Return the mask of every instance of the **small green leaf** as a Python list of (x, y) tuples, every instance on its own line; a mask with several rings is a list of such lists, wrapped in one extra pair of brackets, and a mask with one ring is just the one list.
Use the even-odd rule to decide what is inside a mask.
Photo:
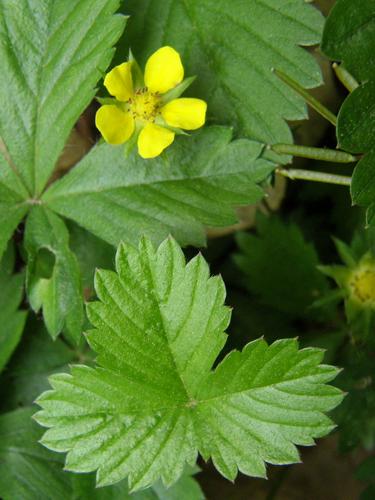
[(79, 269), (76, 257), (69, 248), (69, 234), (63, 221), (47, 208), (36, 206), (31, 211), (26, 223), (25, 238), (25, 247), (28, 255), (27, 270), (27, 291), (31, 307), (37, 312), (42, 307), (44, 320), (48, 331), (54, 339), (62, 330), (72, 342), (79, 342), (83, 320), (83, 304)]
[(0, 58), (2, 66), (0, 74), (0, 98), (2, 105), (0, 120), (0, 138), (5, 145), (1, 150), (7, 171), (18, 178), (18, 184), (14, 184), (14, 189), (25, 199), (25, 191), (32, 199), (41, 193), (53, 171), (73, 125), (94, 96), (96, 84), (107, 67), (113, 54), (113, 46), (123, 31), (125, 20), (123, 16), (113, 15), (119, 5), (119, 0), (71, 0), (67, 2), (55, 0), (2, 0), (0, 11)]
[(242, 233), (237, 234), (237, 242), (241, 252), (235, 256), (235, 261), (240, 269), (245, 274), (244, 281), (247, 288), (259, 298), (261, 302), (289, 314), (299, 316), (306, 314), (306, 310), (314, 301), (325, 294), (328, 289), (328, 283), (317, 269), (319, 260), (313, 244), (306, 242), (300, 229), (294, 224), (286, 224), (276, 217), (257, 217), (257, 235)]
[(99, 271), (96, 276), (96, 290), (100, 301), (88, 304), (89, 319), (96, 328), (87, 334), (88, 341), (98, 355), (96, 368), (80, 365), (73, 366), (70, 374), (56, 374), (49, 379), (53, 389), (41, 395), (37, 402), (43, 409), (34, 416), (40, 424), (49, 428), (42, 440), (44, 445), (56, 451), (68, 452), (65, 469), (78, 472), (97, 471), (97, 485), (113, 484), (127, 477), (132, 490), (143, 488), (161, 478), (166, 486), (172, 484), (181, 476), (186, 463), (194, 465), (199, 451), (206, 461), (211, 457), (216, 468), (226, 477), (233, 480), (239, 470), (248, 475), (265, 477), (265, 463), (284, 464), (300, 461), (295, 444), (312, 445), (315, 438), (327, 434), (334, 426), (325, 414), (343, 399), (340, 390), (326, 384), (336, 376), (338, 369), (321, 364), (323, 351), (315, 349), (298, 350), (297, 340), (281, 340), (269, 346), (261, 339), (251, 342), (241, 352), (233, 351), (212, 371), (212, 367), (226, 340), (225, 330), (230, 320), (230, 309), (224, 306), (225, 290), (221, 277), (210, 277), (208, 266), (200, 254), (186, 265), (183, 252), (171, 237), (155, 250), (149, 240), (142, 240), (138, 250), (124, 244), (117, 250), (116, 271)]
[(20, 341), (27, 315), (27, 312), (18, 310), (23, 297), (24, 273), (13, 275), (14, 261), (14, 257), (13, 246), (9, 246), (0, 263), (0, 357), (0, 371), (2, 371), (17, 346)]
[(118, 57), (123, 59), (123, 55), (130, 46), (139, 62), (144, 65), (148, 57), (162, 45), (171, 45), (181, 53), (186, 75), (198, 75), (191, 89), (191, 96), (202, 98), (208, 102), (208, 117), (216, 124), (234, 125), (237, 134), (269, 144), (292, 142), (292, 135), (285, 120), (299, 120), (307, 117), (304, 101), (272, 73), (273, 68), (282, 70), (304, 87), (311, 88), (321, 85), (321, 75), (317, 61), (299, 46), (314, 45), (320, 41), (324, 19), (317, 9), (299, 0), (260, 0), (254, 1), (232, 0), (129, 0), (124, 3), (123, 12), (130, 15), (124, 42), (119, 44)]
[(160, 158), (145, 161), (135, 152), (124, 158), (122, 146), (116, 147), (104, 144), (95, 147), (70, 173), (50, 187), (42, 198), (48, 206), (60, 214), (73, 220), (96, 235), (114, 245), (122, 241), (137, 245), (143, 234), (158, 243), (171, 233), (182, 244), (204, 245), (205, 241), (204, 225), (221, 226), (232, 224), (237, 220), (234, 206), (255, 203), (265, 194), (258, 184), (265, 180), (275, 168), (275, 164), (262, 158), (263, 144), (243, 139), (231, 142), (232, 130), (222, 127), (209, 127), (191, 137), (179, 137), (175, 145)]

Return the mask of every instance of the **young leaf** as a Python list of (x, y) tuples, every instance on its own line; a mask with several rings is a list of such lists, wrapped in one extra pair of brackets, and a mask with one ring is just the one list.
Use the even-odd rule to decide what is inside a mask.
[(0, 98), (2, 105), (0, 120), (0, 138), (4, 144), (1, 151), (7, 171), (18, 177), (18, 182), (13, 187), (23, 198), (36, 197), (41, 193), (53, 170), (73, 125), (94, 96), (96, 84), (108, 65), (113, 54), (112, 47), (122, 33), (125, 21), (123, 16), (113, 15), (119, 5), (119, 0), (20, 0), (2, 0), (0, 12), (0, 58), (2, 65), (0, 76)]
[(63, 471), (60, 456), (45, 449), (38, 442), (41, 436), (41, 430), (31, 418), (33, 412), (33, 408), (23, 408), (0, 416), (0, 495), (3, 500), (12, 500), (16, 499), (33, 500), (37, 498), (41, 500), (65, 500), (69, 499), (96, 500), (203, 500), (203, 495), (199, 486), (192, 476), (197, 471), (193, 469), (186, 470), (180, 481), (167, 491), (161, 484), (156, 484), (151, 488), (135, 494), (130, 494), (126, 482), (119, 483), (114, 486), (101, 489), (95, 488), (95, 478), (91, 475), (74, 475)]
[(171, 45), (181, 52), (187, 75), (198, 75), (191, 94), (203, 98), (208, 102), (208, 111), (215, 123), (235, 125), (239, 134), (265, 143), (292, 142), (292, 135), (284, 119), (299, 120), (307, 117), (304, 102), (272, 72), (273, 68), (280, 69), (306, 88), (316, 87), (322, 83), (319, 67), (314, 58), (300, 47), (316, 44), (320, 41), (324, 17), (314, 8), (299, 0), (260, 0), (248, 2), (241, 0), (162, 0), (128, 0), (122, 9), (130, 18), (124, 45), (130, 46), (139, 61), (144, 63), (149, 55), (162, 45)]
[(31, 211), (26, 223), (25, 238), (25, 247), (28, 255), (27, 270), (27, 292), (31, 307), (37, 312), (42, 307), (44, 320), (49, 333), (54, 339), (62, 330), (72, 342), (79, 342), (83, 320), (83, 304), (79, 269), (76, 257), (69, 248), (69, 234), (63, 221), (55, 214), (48, 209), (41, 206), (35, 206)]
[(93, 149), (76, 168), (50, 188), (43, 197), (45, 203), (60, 214), (71, 219), (113, 245), (123, 241), (137, 245), (141, 236), (145, 234), (158, 243), (171, 233), (182, 244), (204, 245), (205, 239), (204, 225), (227, 225), (237, 221), (233, 205), (254, 203), (263, 196), (263, 190), (257, 185), (267, 178), (276, 166), (272, 163), (261, 158), (262, 144), (242, 139), (231, 143), (232, 130), (222, 127), (210, 127), (191, 137), (180, 137), (175, 146), (167, 151), (164, 156), (146, 162), (135, 153), (124, 159), (123, 148), (101, 144)]
[(207, 262), (199, 255), (187, 264), (180, 248), (170, 237), (156, 251), (148, 239), (142, 240), (138, 250), (126, 245), (119, 246), (116, 262), (117, 273), (110, 271), (97, 271), (96, 290), (100, 301), (88, 304), (89, 319), (96, 328), (87, 334), (88, 341), (98, 355), (96, 368), (79, 365), (72, 367), (71, 374), (58, 374), (49, 378), (53, 389), (41, 395), (37, 402), (43, 409), (34, 416), (40, 424), (49, 428), (42, 440), (44, 445), (56, 451), (67, 452), (66, 469), (86, 473), (97, 469), (97, 485), (112, 484), (127, 477), (132, 490), (146, 487), (161, 477), (165, 485), (173, 484), (180, 476), (186, 463), (195, 464), (198, 450), (206, 461), (211, 457), (218, 470), (229, 479), (234, 479), (238, 470), (249, 475), (265, 477), (265, 463), (284, 464), (300, 461), (295, 444), (312, 445), (314, 438), (327, 434), (333, 427), (332, 422), (323, 413), (335, 407), (343, 399), (340, 390), (325, 384), (335, 377), (337, 369), (320, 364), (324, 353), (316, 349), (298, 350), (298, 341), (289, 339), (276, 342), (270, 346), (262, 339), (249, 343), (241, 352), (233, 351), (212, 372), (212, 367), (226, 340), (225, 330), (230, 320), (230, 309), (224, 306), (225, 290), (221, 277), (210, 277)]
[(306, 309), (316, 300), (328, 291), (328, 282), (317, 269), (319, 261), (316, 251), (312, 244), (306, 242), (300, 229), (294, 224), (286, 224), (276, 217), (258, 217), (257, 226), (258, 235), (239, 233), (236, 238), (241, 252), (235, 256), (235, 261), (245, 276), (245, 284), (248, 289), (260, 298), (261, 302), (289, 314), (299, 316), (306, 314)]
[(12, 275), (14, 264), (14, 256), (13, 247), (9, 246), (8, 250), (0, 263), (0, 355), (0, 371), (3, 369), (20, 341), (27, 315), (27, 311), (19, 311), (18, 309), (23, 297), (23, 293), (24, 273)]

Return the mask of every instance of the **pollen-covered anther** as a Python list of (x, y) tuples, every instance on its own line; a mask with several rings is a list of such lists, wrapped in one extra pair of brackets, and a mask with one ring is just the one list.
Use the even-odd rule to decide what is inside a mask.
[(158, 94), (154, 92), (150, 92), (147, 87), (145, 87), (136, 90), (133, 97), (127, 101), (131, 112), (134, 119), (137, 119), (148, 122), (154, 122), (157, 115), (159, 111), (159, 104), (160, 98)]

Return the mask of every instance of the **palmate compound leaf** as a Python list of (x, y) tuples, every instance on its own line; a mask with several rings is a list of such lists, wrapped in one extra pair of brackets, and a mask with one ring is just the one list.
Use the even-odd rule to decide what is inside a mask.
[(320, 364), (324, 352), (313, 348), (298, 350), (298, 342), (292, 339), (278, 341), (269, 346), (262, 338), (250, 343), (241, 352), (233, 351), (212, 372), (212, 367), (226, 340), (225, 329), (230, 321), (230, 309), (223, 305), (226, 290), (220, 277), (210, 277), (207, 263), (200, 255), (186, 264), (182, 250), (170, 237), (156, 251), (148, 239), (142, 239), (138, 250), (124, 244), (119, 247), (116, 260), (116, 271), (97, 271), (96, 290), (100, 301), (88, 305), (89, 318), (95, 329), (87, 333), (87, 340), (98, 355), (96, 367), (73, 366), (70, 374), (53, 375), (50, 380), (53, 389), (42, 394), (37, 403), (43, 408), (34, 416), (40, 424), (49, 427), (41, 441), (46, 447), (61, 452), (67, 452), (66, 469), (78, 472), (97, 471), (98, 485), (113, 484), (127, 476), (132, 489), (144, 488), (161, 477), (165, 485), (173, 484), (181, 474), (186, 463), (195, 464), (198, 452), (207, 460), (211, 457), (218, 470), (227, 478), (234, 479), (239, 470), (249, 475), (265, 477), (265, 463), (284, 464), (300, 461), (295, 444), (313, 445), (313, 439), (327, 434), (334, 426), (325, 414), (343, 399), (340, 390), (325, 384), (337, 375), (337, 368)]
[(70, 173), (50, 187), (42, 199), (47, 206), (62, 215), (73, 220), (96, 235), (116, 246), (122, 241), (137, 245), (142, 235), (146, 235), (158, 244), (171, 233), (182, 244), (203, 245), (205, 241), (204, 225), (223, 226), (237, 222), (234, 206), (255, 203), (265, 195), (259, 184), (269, 177), (276, 165), (262, 157), (264, 146), (260, 143), (244, 139), (232, 141), (232, 130), (225, 127), (208, 127), (190, 137), (180, 136), (172, 148), (156, 159), (145, 161), (134, 151), (125, 158), (122, 146), (116, 147), (104, 144), (95, 147)]
[(266, 143), (292, 142), (292, 135), (285, 120), (300, 120), (307, 117), (304, 101), (272, 73), (273, 68), (282, 70), (306, 88), (316, 87), (322, 83), (319, 67), (314, 58), (300, 47), (319, 43), (324, 19), (317, 9), (301, 0), (129, 0), (124, 3), (123, 12), (130, 15), (124, 43), (119, 43), (118, 58), (124, 53), (122, 46), (130, 46), (142, 65), (152, 52), (163, 45), (172, 45), (181, 53), (187, 75), (198, 75), (191, 94), (203, 98), (208, 102), (208, 114), (214, 123), (234, 125), (238, 134)]

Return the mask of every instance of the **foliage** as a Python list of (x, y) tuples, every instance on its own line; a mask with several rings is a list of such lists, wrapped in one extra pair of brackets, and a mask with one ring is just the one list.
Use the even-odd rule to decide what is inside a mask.
[(87, 334), (88, 342), (98, 355), (98, 368), (80, 365), (72, 367), (71, 374), (61, 374), (50, 377), (53, 389), (39, 396), (38, 403), (43, 409), (35, 417), (40, 424), (51, 428), (41, 440), (44, 445), (56, 451), (68, 451), (66, 466), (71, 471), (86, 472), (98, 469), (97, 480), (100, 485), (112, 484), (128, 476), (130, 488), (137, 489), (148, 486), (161, 477), (166, 485), (173, 484), (182, 473), (185, 463), (194, 464), (198, 450), (206, 461), (210, 456), (218, 470), (229, 479), (234, 479), (238, 469), (247, 474), (265, 477), (264, 461), (280, 464), (299, 461), (298, 453), (293, 444), (312, 445), (314, 437), (325, 435), (332, 427), (330, 420), (321, 414), (337, 405), (342, 398), (339, 390), (323, 384), (335, 377), (337, 369), (320, 364), (324, 353), (315, 349), (299, 350), (295, 340), (278, 341), (270, 346), (261, 339), (249, 344), (240, 352), (232, 352), (212, 371), (212, 366), (225, 342), (224, 331), (229, 322), (230, 312), (223, 304), (225, 289), (220, 278), (209, 278), (208, 266), (200, 255), (186, 264), (181, 250), (174, 240), (168, 239), (156, 251), (148, 240), (142, 240), (138, 252), (129, 246), (120, 246), (116, 260), (116, 273), (101, 270), (96, 276), (96, 291), (101, 301), (89, 304), (88, 313), (90, 321), (96, 328)]
[(375, 214), (375, 181), (372, 167), (374, 162), (375, 154), (374, 130), (375, 124), (373, 109), (374, 103), (373, 98), (375, 90), (375, 66), (374, 62), (375, 40), (373, 33), (375, 25), (375, 0), (358, 1), (344, 0), (338, 0), (327, 21), (323, 37), (322, 48), (329, 57), (340, 60), (350, 72), (362, 85), (353, 91), (348, 97), (341, 108), (338, 119), (337, 133), (339, 144), (348, 151), (355, 153), (367, 153), (358, 164), (354, 172), (351, 189), (353, 202), (368, 208), (367, 217), (369, 223), (373, 223), (373, 218)]
[[(373, 451), (375, 444), (375, 320), (375, 185), (374, 178), (375, 0), (337, 0), (326, 21), (313, 2), (273, 0), (0, 0), (0, 295), (0, 497), (6, 499), (67, 498), (76, 499), (197, 500), (209, 495), (220, 474), (233, 481), (239, 473), (264, 479), (267, 467), (300, 462), (298, 446), (309, 446), (336, 427), (340, 453)], [(135, 132), (127, 147), (103, 143), (95, 124), (114, 102), (105, 89), (118, 99), (116, 111), (106, 123), (114, 141)], [(159, 144), (150, 139), (142, 159), (132, 148), (142, 130), (167, 126)], [(373, 461), (367, 460), (356, 473), (368, 486), (361, 498), (371, 498)], [(328, 59), (335, 61), (336, 73), (349, 91), (348, 97), (332, 81)], [(271, 474), (265, 497), (274, 497), (282, 482)], [(296, 123), (308, 117), (306, 102), (331, 123), (326, 126), (313, 114), (305, 124)], [(124, 130), (118, 117), (131, 109), (130, 130)], [(134, 83), (127, 100), (120, 94), (132, 76)], [(325, 181), (325, 187), (316, 183), (286, 182), (286, 178)], [(154, 51), (144, 75), (139, 70)], [(337, 119), (329, 109), (341, 103)], [(321, 162), (337, 161), (328, 171)], [(248, 497), (238, 481), (238, 496)], [(321, 51), (304, 49), (321, 43)], [(182, 92), (188, 97), (174, 107)], [(292, 156), (302, 157), (290, 168)], [(37, 398), (39, 411), (32, 406)]]

